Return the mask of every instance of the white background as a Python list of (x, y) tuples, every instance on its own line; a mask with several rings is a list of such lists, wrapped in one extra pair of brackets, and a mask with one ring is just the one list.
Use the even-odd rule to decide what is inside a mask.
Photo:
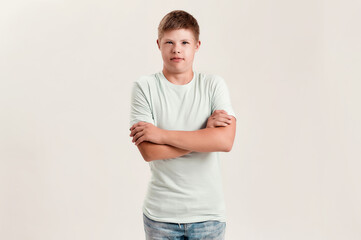
[(199, 20), (201, 47), (195, 58), (194, 69), (201, 72), (218, 74), (224, 78), (230, 90), (233, 106), (238, 116), (236, 137), (232, 151), (221, 155), (228, 217), (226, 235), (227, 240), (361, 240), (361, 103), (361, 58), (361, 1), (321, 0), (288, 1), (284, 0), (194, 1), (35, 1), (1, 1), (0, 9), (0, 239), (13, 240), (89, 240), (144, 239), (141, 207), (150, 175), (149, 167), (129, 138), (130, 94), (132, 83), (142, 75), (154, 73), (162, 69), (162, 59), (156, 43), (158, 25), (164, 14), (176, 9), (186, 10)]

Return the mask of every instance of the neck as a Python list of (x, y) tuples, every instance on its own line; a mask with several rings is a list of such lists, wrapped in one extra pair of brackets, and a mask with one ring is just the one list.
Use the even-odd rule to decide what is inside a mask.
[(169, 81), (174, 84), (179, 85), (184, 85), (190, 82), (193, 78), (193, 70), (191, 69), (185, 72), (176, 73), (168, 71), (167, 69), (163, 68), (163, 74), (166, 78)]

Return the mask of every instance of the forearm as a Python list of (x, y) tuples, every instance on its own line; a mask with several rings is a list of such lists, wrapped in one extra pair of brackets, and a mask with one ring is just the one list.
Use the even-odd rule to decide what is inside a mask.
[(156, 160), (167, 159), (176, 158), (187, 154), (191, 152), (190, 150), (187, 150), (172, 146), (163, 144), (157, 144), (150, 142), (144, 141), (137, 146), (142, 155), (144, 160), (148, 162)]
[(224, 132), (226, 127), (221, 127), (217, 128), (207, 128), (194, 131), (183, 131), (165, 130), (164, 139), (164, 143), (178, 148), (185, 149), (190, 151), (201, 152), (226, 152), (231, 149), (228, 148), (232, 146), (233, 142), (232, 143), (226, 138)]
[(134, 138), (132, 141), (137, 145), (145, 161), (175, 158), (182, 156), (191, 152), (228, 152), (231, 150), (235, 136), (236, 126), (236, 119), (232, 117), (229, 126), (213, 127), (192, 131), (177, 131), (160, 129), (152, 124), (143, 122), (139, 122), (135, 124), (130, 128), (131, 131), (130, 136)]

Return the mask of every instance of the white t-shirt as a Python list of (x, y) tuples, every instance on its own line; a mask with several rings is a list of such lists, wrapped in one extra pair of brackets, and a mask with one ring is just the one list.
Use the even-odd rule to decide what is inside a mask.
[[(149, 164), (152, 175), (143, 204), (143, 213), (151, 219), (162, 222), (185, 223), (215, 220), (226, 222), (226, 211), (222, 184), (221, 165), (218, 152), (193, 152), (177, 158), (150, 161)], [(191, 131), (206, 128), (207, 120), (215, 110), (224, 110), (230, 115), (236, 116), (232, 108), (228, 89), (226, 83), (220, 76), (200, 73), (193, 71), (193, 79), (185, 85), (176, 85), (167, 80), (162, 71), (154, 74), (141, 77), (133, 83), (130, 114), (130, 127), (140, 121), (149, 122), (162, 129), (168, 130)]]

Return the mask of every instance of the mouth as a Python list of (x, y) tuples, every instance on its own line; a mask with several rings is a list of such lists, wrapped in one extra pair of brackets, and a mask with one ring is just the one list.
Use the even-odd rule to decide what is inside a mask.
[(177, 57), (169, 59), (172, 61), (176, 61), (177, 62), (185, 59), (181, 58), (178, 58)]

